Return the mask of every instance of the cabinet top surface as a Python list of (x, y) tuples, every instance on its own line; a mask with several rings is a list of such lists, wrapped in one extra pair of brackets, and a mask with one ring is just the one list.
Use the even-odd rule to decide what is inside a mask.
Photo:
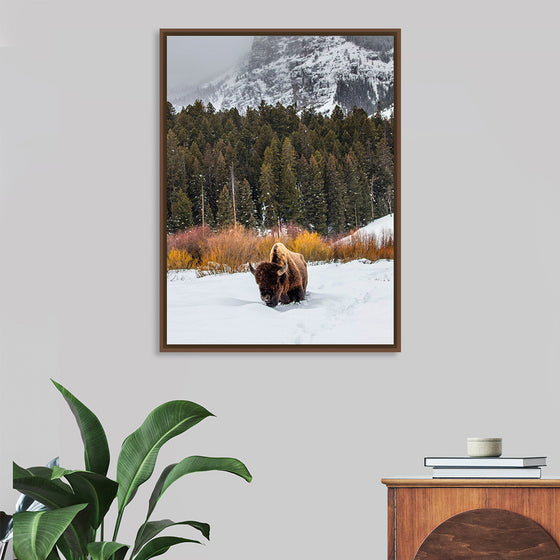
[(385, 478), (380, 481), (389, 488), (408, 487), (511, 487), (523, 487), (560, 488), (560, 479), (444, 479), (422, 478)]

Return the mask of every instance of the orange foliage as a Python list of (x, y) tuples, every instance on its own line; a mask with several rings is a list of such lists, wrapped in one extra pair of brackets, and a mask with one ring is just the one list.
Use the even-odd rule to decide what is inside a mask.
[(171, 249), (167, 255), (167, 270), (177, 270), (193, 268), (195, 267), (196, 263), (191, 254), (184, 250), (176, 249)]
[(223, 230), (206, 239), (206, 248), (205, 252), (202, 256), (199, 268), (199, 274), (203, 275), (208, 274), (214, 274), (224, 272), (238, 272), (247, 270), (249, 261), (259, 254), (262, 240), (253, 230), (249, 230), (240, 226), (227, 230)]
[(373, 261), (394, 258), (394, 248), (392, 236), (361, 238), (356, 236), (347, 242), (331, 239), (323, 238), (315, 232), (292, 228), (288, 231), (276, 230), (274, 234), (262, 236), (255, 231), (239, 226), (215, 233), (208, 228), (195, 227), (188, 230), (167, 236), (168, 247), (167, 264), (168, 270), (196, 268), (199, 275), (247, 271), (249, 262), (254, 264), (269, 259), (270, 250), (275, 242), (283, 242), (289, 250), (303, 254), (307, 262), (348, 261), (363, 258)]
[(292, 242), (288, 243), (288, 248), (293, 251), (302, 254), (308, 262), (323, 261), (331, 261), (333, 258), (333, 249), (330, 244), (323, 240), (319, 234), (315, 232), (311, 233), (307, 231), (302, 231)]
[(394, 259), (394, 246), (392, 237), (388, 236), (384, 236), (379, 240), (374, 236), (364, 238), (358, 237), (353, 238), (348, 242), (339, 242), (334, 245), (334, 260), (345, 262), (362, 258), (372, 261), (383, 259)]

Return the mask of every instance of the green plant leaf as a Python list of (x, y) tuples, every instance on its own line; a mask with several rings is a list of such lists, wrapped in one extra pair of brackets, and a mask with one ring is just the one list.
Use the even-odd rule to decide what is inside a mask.
[(60, 557), (56, 548), (56, 545), (49, 554), (47, 558), (47, 560), (60, 560)]
[(251, 483), (252, 477), (248, 470), (242, 462), (233, 458), (217, 458), (197, 456), (193, 456), (183, 459), (181, 462), (167, 466), (156, 483), (149, 501), (149, 506), (146, 518), (148, 520), (157, 503), (163, 494), (171, 484), (183, 476), (190, 473), (208, 471), (222, 471), (231, 473), (239, 476)]
[(31, 474), (28, 470), (21, 467), (14, 462), (13, 463), (13, 476), (14, 480), (17, 477), (22, 477), (31, 475)]
[(94, 413), (79, 401), (76, 397), (60, 384), (51, 379), (54, 385), (64, 397), (76, 419), (81, 435), (84, 446), (84, 453), (85, 469), (106, 476), (110, 461), (110, 454), (105, 432), (100, 422)]
[[(49, 478), (43, 478), (47, 473), (44, 467), (36, 467), (29, 469), (23, 469), (14, 463), (14, 471), (13, 488), (28, 496), (52, 510), (56, 510), (83, 503), (73, 492), (71, 487), (60, 480), (51, 480), (52, 472), (49, 468)], [(76, 554), (81, 555), (85, 552), (90, 533), (90, 516), (89, 511), (81, 511), (75, 518), (64, 533), (64, 538), (69, 549)], [(42, 476), (32, 474), (32, 472), (38, 473)]]
[[(52, 481), (54, 485), (71, 494), (72, 492), (71, 487), (62, 481), (60, 480), (53, 480), (53, 469), (48, 467), (38, 466), (40, 467), (32, 467), (25, 469), (19, 466), (15, 463), (13, 463), (13, 478), (14, 480), (23, 478), (32, 477), (40, 478), (46, 480)], [(31, 509), (34, 500), (28, 496), (22, 500), (18, 500), (18, 505), (16, 511), (26, 511)], [(52, 468), (58, 468), (57, 466)]]
[(2, 511), (0, 513), (0, 541), (4, 540), (7, 537), (11, 530), (12, 524), (12, 516)]
[(32, 474), (31, 470), (22, 468), (14, 463), (13, 480), (13, 488), (44, 505), (50, 509), (56, 509), (77, 504), (76, 497), (73, 493), (71, 487), (58, 480), (51, 480), (50, 477), (46, 478)]
[(202, 544), (199, 541), (170, 536), (168, 537), (162, 537), (156, 538), (147, 543), (140, 551), (134, 560), (148, 560), (148, 559), (165, 553), (172, 546), (182, 543), (193, 543)]
[(51, 553), (57, 541), (72, 522), (75, 517), (88, 504), (80, 504), (51, 511), (33, 512), (22, 512), (14, 514), (14, 553), (21, 560), (46, 560)]
[(133, 498), (139, 486), (149, 479), (153, 472), (158, 453), (163, 444), (172, 438), (184, 432), (212, 414), (200, 405), (187, 401), (171, 401), (159, 406), (151, 412), (141, 426), (124, 441), (119, 455), (117, 467), (117, 481), (119, 485), (117, 496), (119, 507), (119, 513), (121, 516), (124, 508)]
[(162, 531), (169, 527), (179, 525), (187, 525), (192, 527), (201, 532), (206, 539), (210, 538), (210, 524), (193, 521), (174, 522), (170, 519), (148, 522), (139, 529), (135, 542), (134, 548), (132, 552), (132, 556), (149, 541)]
[(53, 467), (52, 476), (53, 480), (63, 477), (67, 479), (73, 490), (75, 495), (79, 501), (88, 503), (88, 511), (90, 518), (90, 524), (93, 529), (97, 530), (103, 520), (116, 496), (118, 488), (118, 484), (104, 476), (99, 474), (86, 471), (74, 470), (68, 470), (57, 467)]
[(87, 548), (92, 560), (107, 560), (112, 557), (115, 560), (123, 560), (126, 555), (129, 546), (114, 542), (108, 542), (94, 542), (89, 544)]

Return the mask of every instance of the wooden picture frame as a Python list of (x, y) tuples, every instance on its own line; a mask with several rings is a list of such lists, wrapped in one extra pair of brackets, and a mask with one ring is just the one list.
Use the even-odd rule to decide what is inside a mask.
[[(244, 351), (349, 352), (399, 352), (401, 348), (401, 121), (401, 33), (399, 29), (160, 29), (160, 36), (160, 274), (160, 352), (235, 352)], [(232, 107), (210, 105), (213, 99), (225, 99), (232, 95), (226, 86), (216, 81), (212, 87), (207, 83), (198, 86), (198, 91), (208, 96), (207, 100), (197, 96), (203, 103), (195, 101), (178, 104), (178, 110), (169, 100), (169, 93), (176, 75), (171, 72), (176, 66), (175, 53), (181, 51), (174, 45), (183, 45), (182, 41), (192, 41), (193, 45), (212, 45), (219, 42), (235, 44), (250, 40), (261, 45), (264, 50), (250, 56), (258, 62), (276, 56), (275, 49), (288, 49), (285, 45), (293, 43), (299, 51), (286, 51), (300, 53), (305, 60), (298, 59), (300, 66), (307, 68), (307, 60), (318, 65), (335, 64), (331, 60), (346, 60), (350, 69), (336, 84), (335, 100), (351, 99), (351, 94), (346, 94), (358, 88), (368, 110), (356, 106), (342, 110), (342, 115), (332, 112), (325, 112), (329, 104), (310, 108), (300, 101), (307, 95), (305, 83), (310, 79), (305, 70), (299, 70), (297, 86), (292, 85), (294, 102), (288, 106), (278, 101), (274, 104), (273, 99), (265, 100), (256, 108), (250, 103), (246, 112), (238, 109), (242, 102)], [(323, 248), (328, 256), (316, 267), (308, 265), (309, 281), (306, 299), (300, 303), (290, 303), (269, 309), (269, 302), (265, 298), (266, 305), (260, 301), (263, 293), (249, 273), (240, 272), (226, 277), (235, 278), (244, 294), (249, 294), (247, 286), (251, 283), (252, 291), (249, 296), (241, 297), (223, 292), (226, 280), (225, 275), (197, 278), (195, 283), (195, 272), (190, 270), (178, 272), (173, 267), (189, 267), (193, 261), (199, 264), (198, 275), (216, 271), (211, 267), (221, 267), (225, 270), (236, 270), (215, 257), (219, 249), (212, 253), (208, 249), (210, 237), (215, 235), (208, 227), (208, 216), (215, 216), (216, 223), (232, 223), (234, 229), (221, 236), (227, 241), (232, 242), (239, 231), (254, 231), (241, 226), (235, 214), (235, 208), (241, 214), (236, 196), (235, 185), (239, 185), (237, 197), (242, 188), (246, 188), (248, 204), (253, 203), (252, 214), (242, 213), (259, 221), (259, 238), (252, 233), (235, 247), (258, 245), (261, 251), (272, 239), (266, 237), (263, 232), (276, 235), (279, 241), (293, 240), (292, 248), (304, 247), (301, 252), (312, 251), (312, 247)], [(315, 143), (301, 141), (302, 153), (298, 153), (298, 148), (286, 149), (287, 157), (295, 156), (290, 161), (301, 162), (297, 177), (296, 188), (300, 220), (303, 225), (288, 237), (288, 220), (280, 217), (282, 205), (279, 201), (276, 206), (262, 202), (270, 200), (270, 193), (266, 189), (268, 168), (273, 169), (273, 165), (267, 165), (276, 152), (276, 161), (281, 161), (281, 148), (301, 137), (291, 136), (288, 143), (285, 138), (297, 130), (304, 136), (310, 134)], [(348, 262), (342, 257), (336, 260), (335, 256), (346, 254), (342, 244), (364, 247), (374, 238), (364, 236), (362, 245), (358, 234), (341, 241), (332, 232), (335, 226), (329, 225), (328, 216), (329, 208), (341, 215), (338, 236), (342, 236), (340, 228), (351, 223), (359, 229), (365, 224), (365, 194), (360, 195), (361, 207), (355, 200), (352, 207), (352, 196), (359, 197), (347, 185), (355, 183), (346, 179), (353, 168), (353, 162), (359, 160), (354, 150), (360, 154), (366, 153), (360, 161), (369, 162), (366, 172), (360, 168), (360, 178), (356, 180), (362, 193), (369, 192), (373, 224), (379, 227), (373, 235), (377, 235), (374, 255), (390, 255), (387, 260), (365, 259)], [(377, 308), (360, 308), (360, 297), (364, 305), (372, 305), (368, 301), (378, 296), (368, 293), (356, 298), (351, 307), (352, 313), (362, 321), (344, 325), (345, 320), (351, 321), (351, 315), (339, 315), (345, 304), (339, 301), (344, 295), (330, 294), (327, 286), (324, 292), (317, 292), (319, 282), (312, 283), (319, 273), (331, 275), (343, 272), (350, 280), (357, 282), (355, 272), (372, 271), (374, 265), (379, 268), (376, 287), (386, 290), (379, 299), (384, 307), (377, 326)], [(303, 218), (304, 214), (311, 212), (311, 205), (305, 200), (315, 200), (297, 182), (303, 177), (315, 177), (314, 172), (326, 177), (326, 167), (332, 161), (333, 177), (340, 177), (340, 204), (335, 204), (333, 197), (328, 203), (327, 178), (320, 179), (318, 185), (322, 184), (320, 213), (318, 218)], [(255, 129), (268, 139), (269, 129), (273, 130), (273, 138), (261, 154), (267, 139), (263, 140), (258, 151), (255, 147), (259, 134), (247, 135), (246, 143), (250, 149), (246, 150), (240, 140), (235, 143), (240, 134), (249, 129), (248, 120), (262, 118), (275, 110), (283, 118), (290, 119), (292, 133), (279, 133), (267, 122), (259, 122)], [(259, 76), (269, 75), (271, 68), (262, 66), (243, 74), (237, 73), (235, 80), (245, 80), (243, 93), (258, 88), (268, 94), (280, 80), (273, 77), (266, 87), (256, 80), (254, 72), (262, 72)], [(369, 64), (379, 66), (379, 71), (385, 82), (380, 86), (372, 86), (362, 77), (363, 67), (369, 72)], [(231, 186), (224, 185), (218, 196), (218, 172), (213, 171), (219, 163), (223, 175), (224, 163), (230, 159)], [(208, 132), (210, 116), (213, 122), (219, 121), (218, 134), (229, 134), (225, 140), (213, 138), (214, 144), (205, 140), (213, 131)], [(189, 51), (194, 64), (196, 60), (204, 71), (204, 58), (213, 48), (199, 48)], [(374, 48), (370, 45), (390, 45), (384, 41), (392, 41), (392, 47), (378, 47), (377, 60), (373, 54), (362, 55), (358, 48)], [(285, 163), (286, 167), (280, 169), (276, 182), (271, 178), (270, 184), (278, 189), (283, 177), (289, 177), (288, 168), (292, 163)], [(380, 223), (388, 223), (389, 216), (392, 224), (392, 240), (386, 230), (381, 236)], [(203, 186), (181, 187), (189, 181), (185, 178), (191, 176), (193, 183), (199, 176)], [(189, 229), (181, 238), (178, 233), (192, 225), (197, 227), (199, 238)], [(360, 141), (362, 133), (360, 126), (365, 127), (364, 138), (368, 135), (366, 149)], [(388, 149), (392, 160), (386, 164), (380, 163)], [(247, 264), (267, 260), (256, 255), (250, 258)], [(392, 105), (382, 110), (381, 96), (387, 104), (392, 95)], [(243, 153), (243, 157), (232, 154), (231, 137), (237, 147), (235, 154)], [(342, 129), (354, 131), (354, 140), (343, 133)], [(390, 211), (385, 222), (381, 222), (383, 209)], [(310, 49), (310, 44), (327, 45), (314, 51)], [(346, 51), (331, 55), (332, 49), (343, 49), (347, 45)], [(348, 286), (348, 294), (356, 292), (353, 284)], [(339, 196), (338, 191), (331, 186), (332, 197)], [(325, 131), (327, 126), (333, 128), (321, 136), (317, 130)], [(285, 67), (297, 67), (298, 62), (292, 61)], [(358, 76), (355, 83), (349, 80), (354, 73)], [(338, 304), (338, 311), (329, 315), (331, 307), (336, 308)], [(229, 212), (229, 205), (234, 211), (232, 222)], [(189, 94), (193, 97), (196, 86), (192, 86)], [(200, 116), (203, 120), (198, 124), (193, 120)], [(177, 124), (179, 119), (187, 124), (183, 127)], [(377, 108), (374, 112), (370, 105), (377, 102)], [(243, 165), (247, 176), (242, 178), (243, 170), (239, 170)], [(293, 338), (290, 326), (292, 319), (294, 326)], [(350, 272), (348, 263), (355, 267), (355, 271)], [(192, 72), (186, 67), (184, 72), (190, 76)], [(211, 294), (207, 308), (205, 297)], [(386, 147), (384, 153), (380, 145), (384, 142)], [(199, 294), (196, 290), (201, 286), (205, 287)], [(194, 65), (192, 74), (200, 70)], [(314, 184), (311, 179), (306, 179), (308, 185)], [(323, 84), (324, 80), (319, 76), (318, 83)], [(270, 64), (278, 66), (281, 62), (276, 61)], [(206, 144), (199, 148), (197, 141)], [(212, 193), (205, 192), (212, 185)], [(221, 302), (225, 305), (223, 309), (218, 308)], [(389, 308), (393, 319), (388, 319)], [(233, 199), (228, 203), (227, 193)], [(212, 292), (211, 284), (215, 286), (216, 292)], [(212, 243), (219, 244), (213, 236)], [(387, 252), (382, 251), (382, 247), (388, 247)], [(302, 331), (298, 334), (294, 332), (296, 328)], [(339, 131), (343, 141), (338, 140)], [(201, 159), (208, 165), (205, 169)], [(382, 186), (380, 176), (385, 178)], [(281, 279), (288, 281), (285, 274)], [(327, 145), (333, 147), (330, 153)], [(356, 82), (363, 86), (353, 86)], [(198, 247), (203, 247), (198, 255)], [(363, 264), (360, 269), (356, 263)], [(392, 77), (389, 70), (392, 65)], [(276, 142), (273, 151), (272, 142)], [(191, 194), (200, 192), (200, 196)], [(348, 83), (343, 79), (348, 76)]]

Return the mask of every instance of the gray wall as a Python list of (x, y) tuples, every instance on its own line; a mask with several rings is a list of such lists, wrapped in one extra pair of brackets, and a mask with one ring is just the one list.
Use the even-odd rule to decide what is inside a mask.
[[(230, 455), (244, 459), (255, 476), (252, 484), (221, 474), (196, 475), (181, 482), (157, 505), (160, 517), (211, 521), (214, 537), (207, 547), (177, 549), (166, 558), (220, 559), (347, 558), (384, 558), (386, 491), (379, 479), (387, 476), (428, 474), (422, 466), (423, 455), (463, 453), (467, 435), (503, 435), (506, 454), (548, 454), (548, 476), (560, 475), (558, 432), (560, 269), (558, 258), (558, 89), (558, 12), (552, 3), (473, 2), (461, 6), (447, 1), (310, 3), (288, 0), (265, 14), (262, 3), (246, 1), (189, 7), (183, 0), (98, 2), (5, 0), (1, 13), (0, 164), (1, 291), (0, 508), (10, 510), (17, 497), (11, 486), (11, 460), (30, 467), (58, 454), (66, 467), (81, 464), (81, 444), (73, 419), (48, 378), (59, 380), (96, 411), (106, 427), (115, 457), (123, 437), (136, 428), (149, 410), (167, 399), (185, 398), (204, 404), (217, 415), (170, 445), (161, 458), (160, 466), (189, 454)], [(403, 352), (399, 354), (275, 355), (248, 354), (162, 355), (157, 352), (158, 61), (157, 32), (160, 27), (402, 27), (402, 37), (402, 305)], [(145, 511), (146, 492), (137, 494), (121, 537), (128, 539)]]

